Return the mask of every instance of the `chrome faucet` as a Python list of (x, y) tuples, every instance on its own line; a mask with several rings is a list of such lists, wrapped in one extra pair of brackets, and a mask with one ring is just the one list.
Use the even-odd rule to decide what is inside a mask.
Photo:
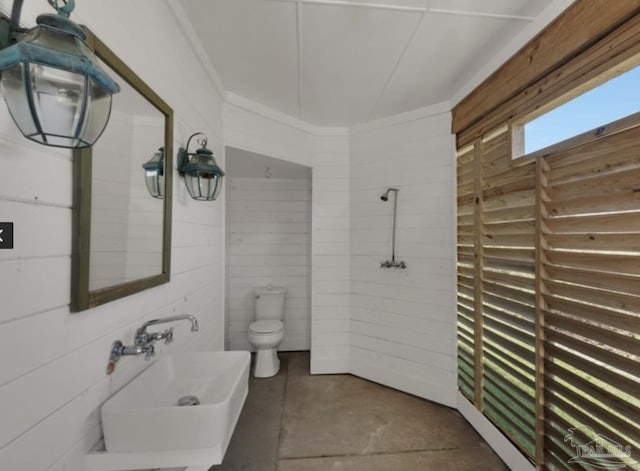
[(107, 371), (108, 375), (114, 370), (116, 362), (123, 356), (145, 354), (145, 360), (152, 358), (155, 354), (154, 343), (163, 339), (166, 345), (173, 341), (173, 327), (160, 332), (147, 333), (147, 328), (154, 325), (184, 320), (191, 321), (191, 332), (197, 332), (199, 328), (198, 322), (195, 316), (188, 314), (185, 314), (150, 320), (144, 323), (141, 327), (136, 330), (133, 346), (125, 346), (119, 339), (112, 344)]
[(153, 333), (149, 333), (145, 330), (150, 326), (183, 320), (187, 320), (191, 322), (191, 331), (196, 333), (199, 329), (198, 322), (194, 315), (184, 314), (159, 319), (155, 319), (145, 322), (141, 327), (137, 329), (134, 339), (134, 345), (143, 345), (155, 342), (161, 340), (165, 340), (165, 344), (171, 343), (173, 339), (173, 328), (169, 328), (162, 332)]

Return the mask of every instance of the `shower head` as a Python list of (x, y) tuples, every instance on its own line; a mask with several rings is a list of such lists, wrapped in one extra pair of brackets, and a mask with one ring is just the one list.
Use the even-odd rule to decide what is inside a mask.
[(389, 197), (388, 196), (390, 192), (394, 192), (397, 194), (398, 191), (399, 193), (399, 189), (395, 188), (388, 188), (385, 192), (385, 193), (380, 196), (380, 199), (385, 202), (388, 201)]

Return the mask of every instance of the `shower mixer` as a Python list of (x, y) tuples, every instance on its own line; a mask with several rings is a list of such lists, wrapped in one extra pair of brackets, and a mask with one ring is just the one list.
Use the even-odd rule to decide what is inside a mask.
[(394, 197), (393, 218), (392, 243), (392, 255), (391, 260), (387, 260), (383, 262), (381, 262), (380, 267), (383, 268), (398, 268), (403, 269), (407, 268), (406, 262), (402, 261), (396, 262), (395, 257), (395, 242), (396, 230), (397, 208), (397, 204), (398, 194), (400, 190), (397, 188), (388, 188), (380, 197), (381, 200), (385, 202), (389, 200), (389, 194), (393, 193)]

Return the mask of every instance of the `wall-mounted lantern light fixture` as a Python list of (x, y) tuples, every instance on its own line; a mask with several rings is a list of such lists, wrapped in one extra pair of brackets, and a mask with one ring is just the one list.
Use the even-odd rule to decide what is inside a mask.
[[(217, 164), (214, 158), (212, 151), (206, 148), (207, 142), (206, 136), (202, 133), (196, 133), (188, 138), (186, 148), (180, 148), (178, 154), (178, 170), (180, 175), (184, 176), (188, 192), (193, 199), (210, 201), (217, 198), (222, 188), (222, 183), (225, 173)], [(198, 141), (202, 147), (194, 153), (188, 152), (191, 139), (197, 135), (201, 135), (204, 137)]]
[(119, 86), (100, 66), (93, 51), (85, 43), (86, 36), (82, 29), (68, 18), (75, 5), (75, 0), (62, 0), (63, 6), (58, 6), (58, 0), (47, 1), (59, 13), (38, 15), (36, 27), (28, 30), (21, 28), (19, 24), (23, 0), (14, 0), (11, 18), (0, 17), (0, 83), (8, 109), (15, 123), (26, 138), (48, 146), (71, 148), (89, 147), (97, 141), (105, 128), (110, 117), (112, 96), (120, 90)]
[(145, 180), (147, 188), (151, 196), (155, 198), (162, 199), (164, 198), (165, 189), (164, 176), (164, 147), (160, 147), (158, 150), (150, 160), (142, 165), (142, 166), (145, 171)]

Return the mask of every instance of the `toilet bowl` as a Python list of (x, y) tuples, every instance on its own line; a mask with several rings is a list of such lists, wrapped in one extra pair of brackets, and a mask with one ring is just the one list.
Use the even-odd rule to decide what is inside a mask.
[(277, 348), (284, 338), (285, 330), (283, 321), (284, 313), (284, 302), (286, 289), (270, 286), (254, 289), (254, 297), (255, 321), (249, 325), (248, 334), (248, 340), (256, 351), (256, 358), (254, 370), (254, 376), (258, 378), (272, 377), (278, 373), (280, 364), (277, 354)]

